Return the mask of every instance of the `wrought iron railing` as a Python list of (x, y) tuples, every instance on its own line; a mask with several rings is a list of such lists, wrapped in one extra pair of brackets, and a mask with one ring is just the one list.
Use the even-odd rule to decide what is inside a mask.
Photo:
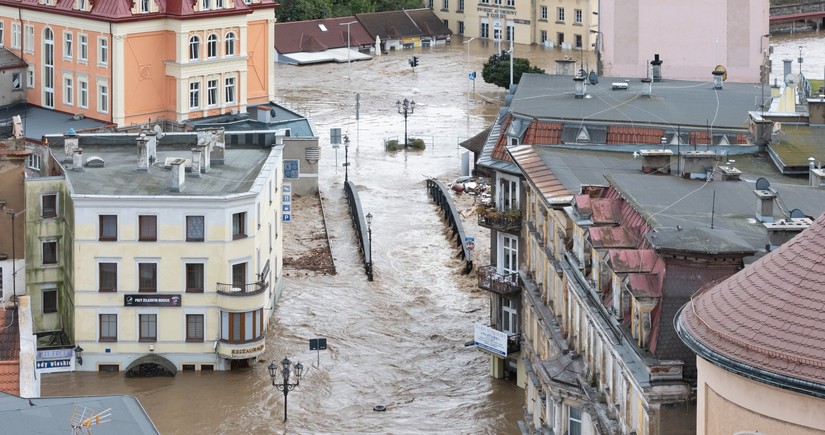
[(506, 295), (518, 292), (522, 289), (517, 272), (504, 274), (500, 273), (494, 265), (482, 267), (478, 269), (478, 287), (502, 295)]

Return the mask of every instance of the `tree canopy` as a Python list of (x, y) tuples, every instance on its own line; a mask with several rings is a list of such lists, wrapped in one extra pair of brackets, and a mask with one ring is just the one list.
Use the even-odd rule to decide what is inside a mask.
[[(493, 84), (506, 89), (509, 87), (510, 79), (510, 54), (503, 52), (500, 54), (494, 54), (489, 58), (488, 62), (484, 64), (482, 72), (482, 77), (486, 83)], [(521, 77), (524, 73), (544, 73), (544, 70), (530, 64), (529, 60), (524, 58), (515, 58), (513, 65), (513, 80), (514, 84), (519, 84)]]
[(363, 13), (405, 9), (415, 9), (423, 7), (421, 0), (279, 0), (280, 6), (276, 11), (276, 16), (279, 22), (300, 21), (347, 16)]

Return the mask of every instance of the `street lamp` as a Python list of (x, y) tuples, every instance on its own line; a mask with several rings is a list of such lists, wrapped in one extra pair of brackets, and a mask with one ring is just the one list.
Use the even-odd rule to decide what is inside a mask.
[(373, 266), (371, 244), (371, 225), (373, 216), (370, 212), (366, 216), (366, 221), (368, 228), (368, 244), (369, 246), (368, 251), (369, 255), (368, 270), (368, 280), (373, 282)]
[(292, 363), (286, 356), (280, 363), (282, 367), (281, 374), (283, 381), (282, 383), (276, 383), (275, 379), (278, 371), (278, 366), (274, 361), (267, 367), (272, 381), (272, 385), (284, 393), (284, 422), (287, 422), (287, 400), (288, 392), (292, 390), (299, 385), (303, 369), (303, 365), (299, 362), (295, 364), (294, 368), (296, 377), (296, 382), (290, 385), (289, 380), (291, 372), (290, 367)]
[(78, 344), (74, 350), (76, 359), (76, 362), (80, 365), (84, 364), (83, 363), (82, 352), (85, 350), (79, 345)]
[(467, 99), (467, 109), (468, 123), (469, 121), (470, 102), (471, 86), (471, 82), (473, 79), (471, 75), (472, 73), (469, 66), (470, 62), (470, 42), (477, 38), (473, 37), (466, 41), (464, 41), (464, 44), (467, 44), (467, 61), (466, 65), (468, 82)]
[(348, 165), (349, 167), (348, 158), (348, 148), (350, 141), (348, 137), (348, 135), (344, 135), (345, 157), (345, 161), (344, 165), (345, 169), (345, 183), (348, 182)]
[(765, 111), (765, 99), (764, 95), (765, 83), (768, 78), (768, 73), (765, 53), (763, 47), (763, 39), (767, 38), (769, 39), (771, 35), (769, 34), (765, 34), (760, 37), (760, 53), (761, 61), (760, 72), (761, 94), (760, 106), (763, 116)]
[(357, 21), (350, 21), (352, 22), (342, 23), (338, 24), (342, 26), (347, 26), (347, 47), (348, 69), (348, 77), (349, 77), (351, 73), (350, 56), (350, 46), (351, 42), (350, 33), (351, 28), (350, 26), (357, 23)]
[(408, 145), (407, 126), (407, 119), (409, 115), (413, 114), (415, 106), (415, 100), (411, 101), (406, 98), (402, 101), (398, 100), (396, 104), (398, 113), (404, 115), (405, 136), (404, 145), (405, 149)]

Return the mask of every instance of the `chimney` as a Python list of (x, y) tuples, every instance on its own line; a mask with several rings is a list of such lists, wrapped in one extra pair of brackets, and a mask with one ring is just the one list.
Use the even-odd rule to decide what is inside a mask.
[(180, 192), (183, 190), (185, 181), (185, 159), (178, 158), (170, 161), (171, 167), (171, 176), (170, 190), (174, 192)]
[(809, 185), (812, 187), (825, 187), (825, 170), (819, 164), (815, 167), (814, 163), (814, 159), (815, 158), (811, 157), (808, 159), (809, 163)]
[(146, 132), (147, 144), (147, 152), (149, 164), (154, 164), (157, 160), (157, 134), (153, 132)]
[(661, 82), (662, 78), (661, 64), (664, 62), (660, 60), (659, 54), (654, 54), (654, 60), (650, 62), (652, 71), (652, 78), (654, 82)]
[(673, 154), (673, 150), (657, 149), (648, 149), (646, 150), (640, 150), (639, 153), (642, 157), (642, 167), (643, 173), (648, 174), (652, 173), (659, 174), (671, 174), (671, 158)]
[(136, 139), (137, 145), (137, 158), (138, 156), (137, 169), (135, 169), (139, 172), (148, 172), (148, 157), (147, 144), (148, 140), (145, 134), (141, 133)]
[(649, 78), (643, 78), (642, 80), (641, 78), (642, 86), (642, 92), (641, 96), (646, 98), (650, 98), (652, 94), (652, 80)]
[(776, 193), (771, 190), (760, 190), (756, 189), (754, 192), (757, 198), (757, 207), (755, 217), (760, 221), (764, 223), (770, 223), (774, 222), (773, 211), (773, 202), (777, 196)]
[(79, 146), (79, 137), (73, 128), (70, 128), (67, 132), (63, 137), (64, 141), (64, 162), (72, 161), (74, 152)]
[(767, 233), (768, 241), (767, 239), (766, 250), (769, 252), (774, 250), (783, 244), (791, 240), (792, 238), (806, 229), (813, 223), (809, 218), (791, 218), (772, 223), (764, 223)]
[(577, 76), (574, 77), (575, 87), (575, 99), (580, 99), (584, 98), (585, 90), (585, 77)]
[(262, 106), (257, 106), (257, 121), (264, 123), (270, 123), (272, 120), (272, 113), (275, 109), (265, 105), (260, 105)]
[(709, 171), (710, 173), (715, 166), (716, 154), (714, 151), (687, 151), (681, 153), (680, 164), (682, 178), (707, 180)]
[(82, 164), (82, 148), (77, 148), (73, 150), (72, 159), (72, 171), (79, 172), (83, 172), (84, 170)]
[(192, 155), (191, 159), (192, 163), (191, 174), (194, 177), (200, 177), (201, 169), (201, 158), (202, 154), (201, 151), (201, 147), (197, 146), (191, 149)]
[(726, 72), (722, 71), (715, 70), (712, 72), (713, 78), (713, 89), (720, 90), (723, 88), (723, 77), (725, 73)]

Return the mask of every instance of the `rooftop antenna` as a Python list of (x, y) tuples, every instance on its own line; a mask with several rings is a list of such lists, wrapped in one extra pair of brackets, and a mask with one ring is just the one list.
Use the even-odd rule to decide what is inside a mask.
[(714, 224), (715, 206), (715, 202), (716, 192), (714, 188), (713, 195), (712, 204), (711, 223), (711, 229), (714, 229)]
[(85, 434), (89, 435), (92, 433), (91, 428), (93, 426), (102, 424), (111, 421), (111, 407), (101, 412), (97, 413), (93, 410), (83, 405), (77, 404), (70, 420), (73, 435), (78, 435)]

